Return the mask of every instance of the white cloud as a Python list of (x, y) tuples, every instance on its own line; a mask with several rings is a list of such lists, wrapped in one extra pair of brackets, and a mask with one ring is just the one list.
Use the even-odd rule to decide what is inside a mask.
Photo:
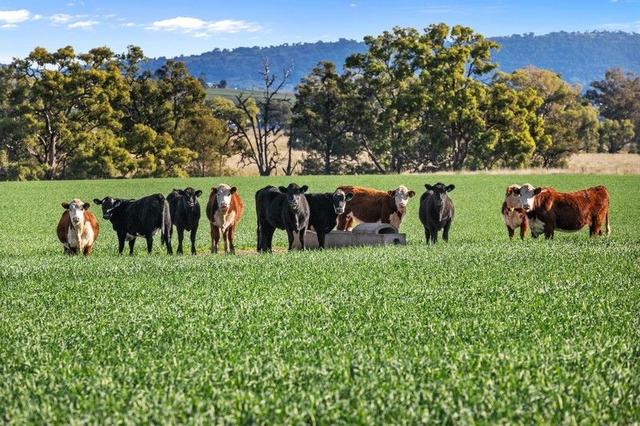
[(2, 24), (1, 26), (0, 24), (0, 28), (4, 29), (8, 29), (17, 28), (17, 25), (15, 24)]
[(640, 31), (640, 20), (638, 21), (628, 22), (610, 23), (602, 24), (597, 28), (601, 30), (614, 31), (631, 31), (635, 32)]
[(43, 15), (37, 14), (32, 17), (32, 20), (41, 20), (43, 17)]
[(28, 20), (30, 17), (30, 12), (25, 9), (20, 9), (18, 10), (0, 10), (0, 24), (8, 25), (21, 23)]
[(135, 27), (136, 25), (135, 23), (131, 22), (124, 22), (120, 24), (120, 26), (125, 27)]
[(95, 25), (99, 24), (99, 21), (87, 20), (85, 21), (79, 21), (72, 23), (67, 26), (68, 29), (90, 29), (94, 27)]
[(254, 23), (241, 20), (233, 20), (229, 19), (216, 21), (206, 21), (198, 18), (188, 17), (179, 17), (167, 19), (153, 22), (150, 26), (146, 27), (146, 29), (157, 31), (177, 31), (185, 34), (189, 34), (200, 38), (209, 36), (212, 34), (227, 33), (250, 32), (256, 32), (261, 30), (260, 26)]
[(53, 24), (64, 24), (70, 22), (73, 18), (71, 15), (59, 13), (60, 14), (55, 14), (51, 16), (49, 18)]

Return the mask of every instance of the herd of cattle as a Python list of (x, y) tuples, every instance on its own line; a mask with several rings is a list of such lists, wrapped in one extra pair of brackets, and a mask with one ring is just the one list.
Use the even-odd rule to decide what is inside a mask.
[[(306, 229), (313, 229), (317, 234), (320, 248), (324, 248), (325, 235), (334, 229), (346, 231), (352, 229), (356, 221), (368, 223), (388, 223), (399, 229), (405, 216), (408, 201), (417, 194), (404, 186), (388, 191), (352, 186), (340, 186), (332, 193), (308, 194), (308, 187), (292, 183), (285, 187), (266, 186), (255, 193), (257, 220), (257, 252), (272, 251), (272, 238), (276, 229), (286, 230), (291, 251), (296, 237), (304, 250)], [(608, 209), (609, 199), (606, 187), (599, 186), (575, 192), (563, 193), (549, 187), (536, 187), (526, 184), (508, 186), (502, 208), (502, 213), (510, 239), (514, 236), (516, 228), (520, 228), (520, 236), (523, 240), (529, 228), (534, 239), (543, 233), (547, 239), (553, 238), (555, 230), (577, 231), (588, 225), (591, 237), (610, 233)], [(199, 201), (202, 191), (189, 188), (175, 189), (166, 197), (156, 194), (138, 199), (121, 199), (108, 196), (102, 199), (93, 199), (94, 203), (101, 206), (103, 218), (110, 221), (118, 237), (118, 251), (121, 255), (127, 241), (132, 255), (137, 236), (145, 238), (148, 252), (152, 252), (154, 235), (160, 230), (161, 241), (169, 254), (173, 254), (172, 243), (173, 226), (177, 229), (178, 241), (177, 254), (183, 254), (184, 231), (190, 231), (191, 253), (196, 254), (196, 238), (201, 212)], [(211, 235), (211, 253), (217, 253), (219, 240), (222, 235), (225, 253), (235, 253), (234, 234), (243, 214), (244, 206), (236, 187), (222, 184), (211, 189), (206, 209)], [(57, 227), (58, 236), (66, 254), (91, 253), (99, 232), (98, 220), (89, 210), (90, 204), (74, 198), (70, 203), (62, 203), (64, 211)], [(436, 242), (440, 230), (446, 242), (454, 216), (454, 205), (448, 195), (456, 186), (439, 183), (425, 186), (426, 190), (420, 198), (419, 219), (423, 225), (427, 244)]]

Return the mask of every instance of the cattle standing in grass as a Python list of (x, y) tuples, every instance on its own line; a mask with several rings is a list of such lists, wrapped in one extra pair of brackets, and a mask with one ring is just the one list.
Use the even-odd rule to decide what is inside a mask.
[(94, 199), (95, 203), (102, 206), (103, 218), (110, 221), (117, 234), (119, 244), (118, 251), (121, 255), (126, 241), (129, 242), (130, 255), (132, 256), (136, 237), (140, 236), (146, 238), (148, 254), (152, 251), (154, 234), (161, 231), (161, 244), (166, 244), (167, 254), (172, 254), (171, 239), (171, 222), (169, 205), (162, 194), (155, 194), (136, 200), (126, 200), (107, 197), (101, 199)]
[(609, 215), (609, 196), (605, 186), (598, 186), (574, 192), (563, 193), (551, 188), (534, 188), (528, 184), (520, 188), (520, 206), (527, 211), (531, 233), (534, 238), (544, 233), (546, 239), (553, 238), (555, 230), (571, 232), (581, 230), (584, 226), (589, 226), (590, 236), (597, 236), (610, 234)]
[(70, 204), (65, 202), (61, 204), (65, 210), (60, 219), (57, 228), (57, 235), (64, 248), (64, 253), (72, 255), (82, 253), (86, 256), (90, 255), (99, 232), (99, 226), (95, 216), (92, 212), (88, 211), (90, 204), (77, 199), (73, 199)]
[(309, 227), (314, 229), (317, 234), (319, 247), (324, 249), (325, 235), (335, 228), (337, 224), (337, 219), (338, 215), (343, 214), (347, 204), (354, 196), (350, 193), (345, 193), (342, 189), (337, 189), (334, 193), (306, 194), (306, 198), (310, 208), (310, 214)]
[(342, 230), (350, 230), (354, 225), (354, 219), (366, 223), (390, 223), (398, 230), (406, 213), (406, 207), (409, 199), (415, 196), (415, 192), (409, 190), (404, 186), (399, 186), (396, 190), (384, 191), (362, 187), (348, 186), (341, 186), (337, 188), (347, 193), (353, 194), (353, 197), (346, 207), (345, 212), (338, 217), (338, 222), (337, 229)]
[(419, 217), (424, 227), (426, 242), (435, 244), (437, 241), (437, 235), (439, 230), (443, 230), (442, 236), (444, 241), (448, 242), (448, 236), (451, 224), (454, 217), (454, 208), (453, 203), (447, 194), (455, 188), (454, 184), (445, 186), (442, 182), (435, 185), (425, 184), (427, 191), (422, 195), (420, 200)]
[(170, 208), (171, 223), (176, 226), (178, 237), (178, 241), (177, 254), (183, 254), (183, 245), (184, 231), (190, 231), (191, 251), (192, 256), (196, 254), (196, 236), (201, 214), (200, 209), (200, 205), (197, 198), (202, 194), (202, 190), (195, 190), (188, 186), (185, 190), (175, 189), (166, 197)]
[(296, 184), (292, 183), (287, 187), (282, 186), (278, 188), (268, 186), (256, 192), (257, 234), (257, 248), (259, 252), (271, 251), (273, 234), (276, 228), (287, 230), (289, 250), (292, 250), (294, 241), (294, 233), (298, 234), (302, 250), (305, 248), (305, 233), (309, 223), (310, 213), (309, 205), (304, 194), (309, 188), (305, 185), (301, 187)]
[(510, 185), (506, 190), (505, 199), (502, 205), (502, 210), (501, 210), (505, 224), (507, 228), (510, 239), (513, 239), (515, 233), (515, 229), (519, 227), (520, 229), (520, 235), (521, 239), (524, 239), (528, 226), (527, 212), (519, 206), (520, 186), (518, 185)]
[(231, 187), (225, 184), (221, 184), (212, 188), (209, 198), (206, 211), (208, 219), (210, 223), (211, 235), (211, 253), (217, 253), (220, 235), (223, 236), (224, 247), (225, 253), (235, 254), (234, 239), (235, 230), (243, 214), (244, 206), (235, 186)]

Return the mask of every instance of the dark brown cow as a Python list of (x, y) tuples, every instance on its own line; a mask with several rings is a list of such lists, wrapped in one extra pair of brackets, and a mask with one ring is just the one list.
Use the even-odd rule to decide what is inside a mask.
[(553, 238), (555, 229), (563, 231), (577, 231), (589, 225), (590, 236), (610, 235), (609, 216), (609, 196), (605, 186), (598, 186), (574, 192), (565, 193), (559, 192), (550, 187), (543, 188), (539, 187), (535, 189), (528, 184), (520, 188), (520, 207), (524, 208), (527, 212), (529, 224), (532, 236), (536, 237), (544, 233), (546, 239)]
[(60, 219), (57, 228), (57, 235), (64, 248), (64, 253), (71, 255), (82, 253), (86, 256), (90, 255), (99, 232), (99, 226), (96, 218), (94, 214), (88, 210), (90, 204), (77, 199), (73, 199), (70, 204), (65, 202), (61, 204), (65, 210)]
[(397, 189), (388, 191), (382, 191), (374, 189), (352, 186), (341, 186), (336, 189), (341, 190), (345, 193), (350, 193), (354, 195), (347, 205), (343, 214), (338, 217), (337, 230), (350, 230), (354, 225), (354, 219), (364, 223), (390, 223), (398, 230), (406, 213), (406, 207), (409, 199), (415, 196), (415, 192), (409, 190), (404, 186), (400, 185)]
[(206, 210), (211, 229), (211, 253), (217, 253), (220, 234), (223, 236), (224, 247), (225, 253), (235, 254), (234, 244), (233, 240), (236, 228), (240, 220), (243, 213), (243, 203), (237, 192), (236, 186), (232, 187), (225, 184), (221, 184), (216, 187), (212, 187)]
[(521, 186), (513, 184), (507, 187), (504, 201), (502, 205), (502, 210), (501, 210), (505, 224), (507, 228), (510, 239), (513, 239), (516, 228), (520, 228), (520, 236), (523, 240), (528, 229), (528, 224), (527, 213), (524, 209), (519, 207), (519, 199)]

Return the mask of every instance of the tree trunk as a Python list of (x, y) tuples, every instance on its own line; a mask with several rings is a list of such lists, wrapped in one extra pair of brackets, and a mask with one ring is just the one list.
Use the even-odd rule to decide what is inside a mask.
[(331, 173), (331, 152), (330, 148), (325, 150), (324, 169), (324, 174), (326, 175), (330, 175)]

